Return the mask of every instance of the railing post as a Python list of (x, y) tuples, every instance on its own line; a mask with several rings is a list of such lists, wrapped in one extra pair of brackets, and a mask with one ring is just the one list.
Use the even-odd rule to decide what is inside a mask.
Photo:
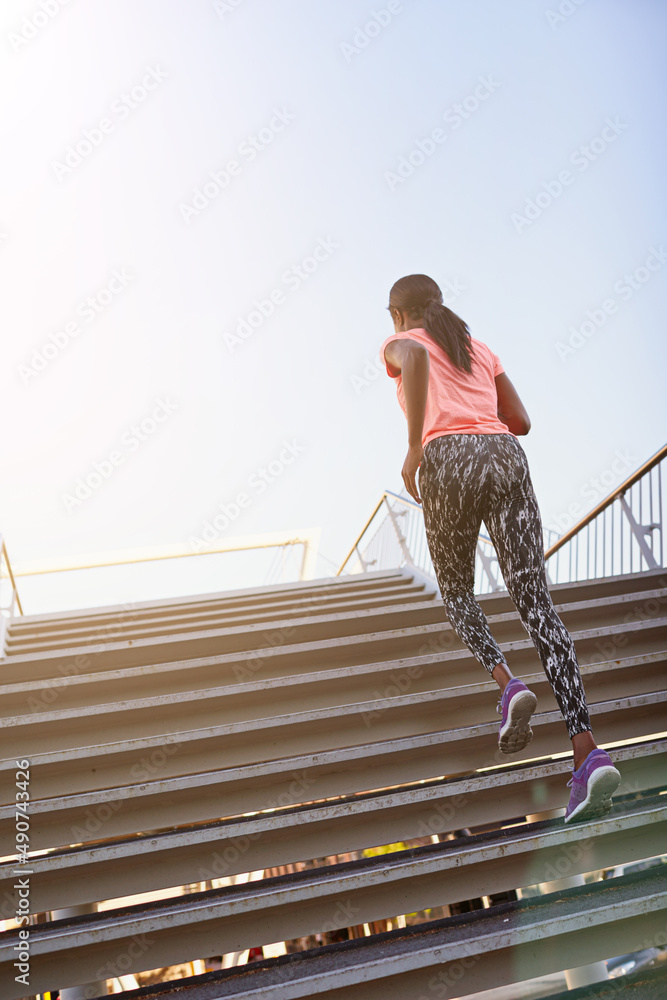
[(632, 532), (637, 542), (649, 569), (653, 569), (658, 568), (658, 564), (653, 555), (653, 554), (646, 541), (645, 535), (659, 527), (659, 524), (644, 525), (640, 525), (635, 518), (624, 494), (619, 495), (621, 507), (627, 518)]
[(358, 545), (355, 545), (353, 551), (355, 551), (362, 567), (362, 572), (366, 572), (368, 567), (374, 564), (376, 560), (372, 560), (366, 561), (363, 556), (360, 550)]
[[(321, 528), (310, 530), (302, 540), (304, 548), (300, 572), (300, 580), (311, 580), (314, 578), (316, 569), (316, 561), (319, 547), (321, 532)], [(318, 533), (313, 535), (314, 530)]]
[[(613, 505), (616, 500), (620, 500), (622, 510), (629, 522), (633, 535), (650, 570), (660, 567), (646, 541), (645, 534), (657, 528), (660, 532), (661, 545), (660, 558), (662, 563), (662, 542), (663, 520), (661, 481), (661, 464), (667, 457), (667, 445), (665, 445), (646, 462), (554, 543), (549, 545), (545, 554), (545, 561), (578, 536), (580, 532)], [(638, 524), (625, 497), (626, 492), (650, 473), (657, 467), (658, 487), (658, 500), (659, 522), (646, 526)], [(614, 557), (614, 520), (612, 516), (611, 559), (613, 575)], [(622, 539), (624, 535), (621, 531), (621, 566), (620, 573), (624, 572)], [(652, 481), (649, 477), (649, 488), (652, 489)]]
[[(634, 557), (634, 542), (636, 541), (647, 568), (653, 571), (663, 565), (663, 506), (661, 486), (661, 463), (667, 459), (667, 445), (665, 445), (571, 528), (558, 538), (558, 532), (544, 529), (544, 564), (548, 587), (555, 585), (548, 567), (549, 559), (571, 543), (568, 556), (561, 567), (560, 556), (552, 566), (552, 572), (557, 582), (572, 582), (579, 577), (579, 543), (582, 531), (606, 511), (614, 511), (613, 503), (618, 499), (631, 530), (633, 542), (631, 548)], [(400, 548), (402, 566), (415, 564), (406, 539), (413, 536), (400, 530), (397, 512), (390, 506), (389, 497), (409, 508), (423, 510), (417, 503), (386, 489), (337, 573), (340, 574), (353, 554), (357, 553), (364, 571), (367, 567), (360, 551), (363, 537), (384, 502), (386, 502), (389, 518)], [(646, 525), (638, 523), (625, 496), (626, 492), (639, 482), (639, 501), (642, 512), (647, 508), (642, 505), (641, 487), (643, 477), (648, 476), (657, 468), (657, 522)], [(607, 553), (606, 522), (603, 522), (602, 553), (602, 572), (598, 564), (599, 537), (596, 523), (594, 536), (587, 530), (585, 574), (592, 572), (593, 576), (605, 576)], [(493, 559), (478, 541), (476, 552), (475, 574), (477, 575), (477, 560), (481, 567), (483, 579), (488, 581), (490, 592), (499, 592), (503, 587), (500, 570)], [(611, 574), (615, 572), (614, 517), (611, 523)], [(654, 518), (654, 481), (649, 477), (650, 518)], [(621, 574), (627, 571), (623, 557), (624, 529), (620, 537)], [(660, 546), (654, 539), (650, 545), (645, 535), (655, 530), (659, 531)], [(374, 535), (382, 543), (386, 537), (384, 521)], [(373, 561), (384, 568), (387, 563), (380, 545), (378, 557)], [(417, 551), (421, 552), (421, 538), (417, 542)], [(592, 543), (592, 563), (589, 548)]]
[(9, 623), (14, 616), (17, 607), (21, 615), (23, 612), (11, 566), (2, 535), (0, 532), (0, 586), (2, 582), (2, 568), (3, 562), (6, 564), (8, 580), (11, 587), (11, 597), (10, 602), (6, 607), (0, 606), (0, 659), (4, 658), (6, 654), (6, 641)]
[(405, 537), (400, 531), (395, 513), (391, 507), (388, 500), (385, 498), (390, 519), (398, 540), (401, 551), (405, 562), (411, 565), (413, 561), (412, 557), (407, 545)]

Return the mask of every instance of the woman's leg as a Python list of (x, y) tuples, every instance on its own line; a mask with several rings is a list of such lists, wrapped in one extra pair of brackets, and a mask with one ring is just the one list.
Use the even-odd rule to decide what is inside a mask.
[(506, 662), (501, 662), (492, 670), (492, 675), (497, 682), (501, 690), (501, 694), (504, 692), (505, 688), (514, 675), (511, 672)]
[(490, 461), (494, 469), (494, 487), (484, 519), (497, 553), (501, 571), (510, 596), (516, 607), (523, 625), (534, 643), (564, 719), (573, 744), (576, 768), (595, 747), (582, 679), (572, 638), (555, 610), (548, 588), (544, 562), (543, 536), (539, 508), (535, 497), (525, 454), (518, 441), (510, 435), (490, 435), (488, 445)]
[[(498, 682), (502, 690), (511, 676), (499, 647), (491, 634), (486, 617), (474, 596), (475, 553), (480, 526), (488, 472), (485, 450), (480, 446), (479, 435), (445, 435), (428, 442), (419, 472), (419, 485), (428, 545), (442, 598), (449, 619), (456, 633), (481, 664)], [(509, 676), (505, 680), (503, 673), (495, 668), (504, 666)]]

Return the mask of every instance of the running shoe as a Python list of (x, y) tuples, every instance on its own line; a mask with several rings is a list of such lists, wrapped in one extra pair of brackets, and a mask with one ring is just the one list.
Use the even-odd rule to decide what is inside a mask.
[(578, 770), (573, 771), (567, 786), (571, 788), (570, 800), (565, 812), (564, 823), (576, 821), (600, 818), (611, 810), (613, 794), (620, 784), (621, 775), (609, 755), (603, 750), (595, 748), (589, 754)]
[(512, 678), (505, 688), (497, 706), (498, 713), (502, 715), (502, 721), (499, 733), (498, 744), (500, 752), (507, 754), (515, 753), (521, 750), (529, 743), (533, 736), (533, 732), (530, 723), (530, 718), (536, 707), (537, 699), (534, 693), (528, 689), (524, 683), (517, 678)]

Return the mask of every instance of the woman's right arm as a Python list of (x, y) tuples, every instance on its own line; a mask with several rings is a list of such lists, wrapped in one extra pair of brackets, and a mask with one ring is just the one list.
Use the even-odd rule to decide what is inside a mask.
[(505, 373), (501, 373), (495, 377), (498, 401), (498, 416), (501, 421), (506, 424), (511, 432), (518, 436), (528, 434), (531, 426), (530, 419), (516, 390)]

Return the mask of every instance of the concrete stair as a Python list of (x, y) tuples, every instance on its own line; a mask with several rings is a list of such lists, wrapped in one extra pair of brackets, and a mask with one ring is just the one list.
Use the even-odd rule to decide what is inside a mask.
[[(572, 764), (567, 731), (534, 649), (504, 592), (479, 599), (511, 667), (539, 696), (532, 743), (509, 759), (497, 753), (497, 686), (464, 648), (448, 623), (435, 585), (404, 569), (164, 601), (13, 619), (0, 665), (0, 769), (5, 793), (0, 812), (0, 919), (15, 915), (15, 761), (30, 760), (30, 850), (45, 852), (30, 863), (31, 913), (89, 905), (93, 912), (31, 925), (31, 992), (93, 982), (138, 940), (151, 942), (132, 959), (131, 972), (369, 922), (640, 860), (667, 851), (667, 570), (552, 587), (554, 602), (575, 639), (596, 739), (611, 751), (623, 778), (609, 817), (567, 827), (559, 816), (528, 822), (525, 817), (565, 807)], [(375, 935), (124, 995), (215, 997), (411, 998), (457, 996), (626, 953), (667, 930), (667, 866)], [(433, 842), (383, 855), (184, 894), (179, 887), (421, 838)], [(15, 930), (0, 939), (0, 995), (10, 1000), (27, 994), (14, 980)], [(174, 889), (169, 897), (94, 912), (94, 903)]]

